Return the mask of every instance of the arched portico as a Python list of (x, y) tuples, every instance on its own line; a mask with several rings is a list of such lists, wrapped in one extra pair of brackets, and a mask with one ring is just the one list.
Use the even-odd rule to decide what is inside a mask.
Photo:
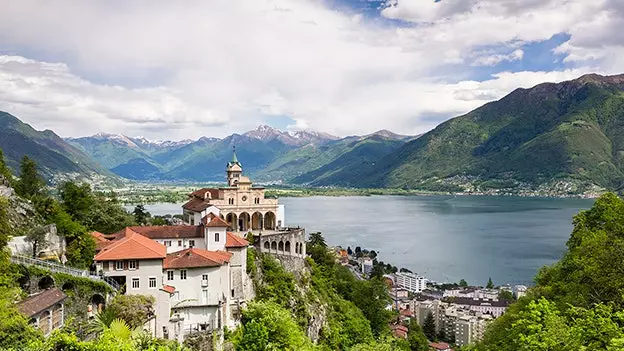
[(251, 216), (246, 212), (244, 212), (240, 214), (239, 219), (239, 226), (238, 231), (240, 231), (244, 232), (249, 230), (250, 228), (251, 220)]
[(228, 213), (226, 216), (226, 222), (230, 225), (227, 230), (231, 230), (236, 231), (238, 228), (238, 216), (234, 213)]
[(285, 244), (284, 251), (290, 253), (291, 251), (291, 246), (290, 241), (286, 241)]
[(254, 230), (260, 230), (264, 229), (262, 225), (263, 223), (263, 216), (261, 212), (256, 212), (252, 215), (251, 224), (251, 228)]
[(282, 241), (280, 241), (278, 245), (278, 250), (280, 251), (284, 251), (284, 242)]
[(275, 230), (276, 228), (276, 216), (273, 212), (269, 211), (270, 212), (266, 212), (264, 216), (264, 228), (266, 229)]
[(276, 241), (272, 241), (271, 246), (271, 250), (273, 250), (277, 251), (277, 243)]

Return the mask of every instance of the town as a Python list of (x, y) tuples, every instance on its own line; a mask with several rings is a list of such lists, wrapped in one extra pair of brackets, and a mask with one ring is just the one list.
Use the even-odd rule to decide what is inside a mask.
[(528, 288), (523, 285), (507, 285), (495, 287), (490, 279), (486, 287), (469, 286), (465, 281), (449, 284), (438, 284), (406, 269), (384, 275), (385, 265), (376, 261), (376, 252), (358, 247), (354, 251), (350, 248), (335, 247), (333, 250), (340, 262), (351, 269), (361, 280), (381, 274), (387, 284), (393, 304), (387, 307), (399, 316), (391, 328), (395, 336), (406, 338), (411, 320), (415, 320), (423, 329), (428, 339), (439, 341), (430, 343), (431, 349), (446, 351), (451, 349), (450, 345), (465, 346), (482, 340), (486, 328), (489, 323), (503, 314), (511, 303), (526, 294)]

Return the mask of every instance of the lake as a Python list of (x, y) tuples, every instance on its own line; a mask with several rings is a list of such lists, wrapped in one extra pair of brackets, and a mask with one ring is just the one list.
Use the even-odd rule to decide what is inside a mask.
[[(541, 266), (555, 262), (565, 250), (565, 244), (572, 230), (572, 217), (581, 209), (589, 209), (594, 200), (472, 196), (373, 196), (369, 197), (327, 197), (281, 198), (279, 202), (286, 205), (286, 224), (305, 227), (307, 232), (321, 231), (329, 244), (373, 249), (377, 251), (381, 260), (399, 267), (404, 267), (437, 281), (458, 281), (465, 278), (471, 284), (484, 285), (490, 276), (496, 284), (517, 283), (532, 285), (533, 278)], [(156, 204), (145, 206), (152, 214), (181, 213), (180, 204)]]

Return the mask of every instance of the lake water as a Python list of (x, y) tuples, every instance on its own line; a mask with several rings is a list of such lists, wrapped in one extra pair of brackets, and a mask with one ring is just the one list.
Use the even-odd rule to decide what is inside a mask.
[[(329, 197), (283, 198), (279, 202), (286, 205), (286, 224), (304, 226), (307, 232), (322, 231), (329, 245), (356, 246), (377, 250), (380, 260), (391, 263), (399, 268), (404, 267), (438, 281), (458, 281), (465, 278), (471, 284), (484, 285), (491, 276), (496, 284), (515, 283), (532, 284), (532, 280), (539, 268), (560, 258), (572, 228), (572, 218), (579, 210), (590, 208), (594, 200), (570, 199), (544, 199), (511, 197), (443, 196), (373, 196), (369, 197)], [(181, 213), (180, 204), (157, 204), (145, 206), (152, 214)]]

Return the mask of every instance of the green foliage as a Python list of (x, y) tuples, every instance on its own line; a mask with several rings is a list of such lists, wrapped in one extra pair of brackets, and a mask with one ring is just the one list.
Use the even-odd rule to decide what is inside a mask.
[(47, 230), (42, 226), (35, 226), (28, 231), (24, 240), (32, 244), (32, 257), (37, 257), (37, 254), (42, 250), (46, 249), (48, 245), (47, 234)]
[(276, 259), (269, 255), (260, 255), (260, 266), (263, 273), (263, 284), (256, 287), (258, 298), (264, 301), (269, 301), (274, 302), (284, 307), (287, 307), (292, 297), (295, 296), (295, 277), (290, 273), (285, 271), (282, 265)]
[(425, 336), (430, 340), (435, 340), (437, 335), (436, 332), (436, 327), (434, 318), (432, 312), (428, 312), (428, 313), (425, 318), (422, 329)]
[(247, 251), (246, 263), (247, 275), (248, 273), (253, 280), (256, 276), (257, 267), (256, 266), (256, 252), (254, 248), (252, 247), (247, 247)]
[(493, 289), (494, 287), (494, 285), (492, 281), (491, 276), (488, 280), (487, 285), (486, 283), (486, 288), (489, 289)]
[(10, 238), (13, 234), (13, 231), (9, 223), (8, 218), (7, 210), (9, 205), (7, 199), (3, 197), (0, 197), (0, 249), (3, 250), (7, 245), (10, 240)]
[(151, 216), (149, 212), (146, 211), (144, 205), (140, 204), (135, 207), (133, 213), (135, 220), (135, 222), (139, 225), (143, 225), (147, 224), (148, 220)]
[(0, 177), (4, 177), (4, 178), (10, 185), (13, 180), (12, 172), (11, 171), (8, 167), (5, 161), (4, 156), (2, 149), (0, 149)]
[(114, 314), (127, 323), (130, 328), (134, 328), (141, 327), (155, 316), (154, 313), (154, 307), (155, 300), (153, 296), (138, 295), (132, 294), (134, 295), (116, 295), (112, 302), (108, 308), (112, 310)]
[(20, 164), (20, 179), (16, 183), (15, 189), (18, 194), (23, 197), (29, 199), (41, 194), (43, 188), (44, 190), (45, 183), (37, 171), (37, 166), (35, 162), (27, 156), (24, 156)]
[(411, 351), (429, 351), (429, 343), (426, 337), (416, 319), (412, 318), (410, 320), (408, 332), (408, 340)]
[(462, 287), (468, 287), (468, 282), (467, 284), (466, 280), (462, 279), (459, 282), (459, 286)]
[(510, 291), (502, 290), (501, 290), (498, 297), (500, 300), (504, 300), (509, 302), (513, 302), (515, 299), (513, 295)]
[(552, 266), (543, 268), (536, 278), (537, 286), (529, 291), (529, 295), (512, 304), (505, 314), (488, 327), (484, 340), (473, 349), (482, 351), (507, 350), (620, 350), (623, 345), (624, 335), (624, 283), (621, 272), (624, 262), (621, 256), (624, 248), (624, 202), (613, 194), (606, 194), (597, 200), (591, 210), (580, 212), (574, 219), (574, 230), (568, 242), (568, 250), (560, 261)]
[(309, 339), (307, 338), (288, 310), (275, 303), (269, 302), (251, 302), (248, 307), (243, 313), (242, 323), (241, 327), (234, 337), (234, 342), (237, 349), (254, 351), (259, 350), (312, 350), (313, 346)]

